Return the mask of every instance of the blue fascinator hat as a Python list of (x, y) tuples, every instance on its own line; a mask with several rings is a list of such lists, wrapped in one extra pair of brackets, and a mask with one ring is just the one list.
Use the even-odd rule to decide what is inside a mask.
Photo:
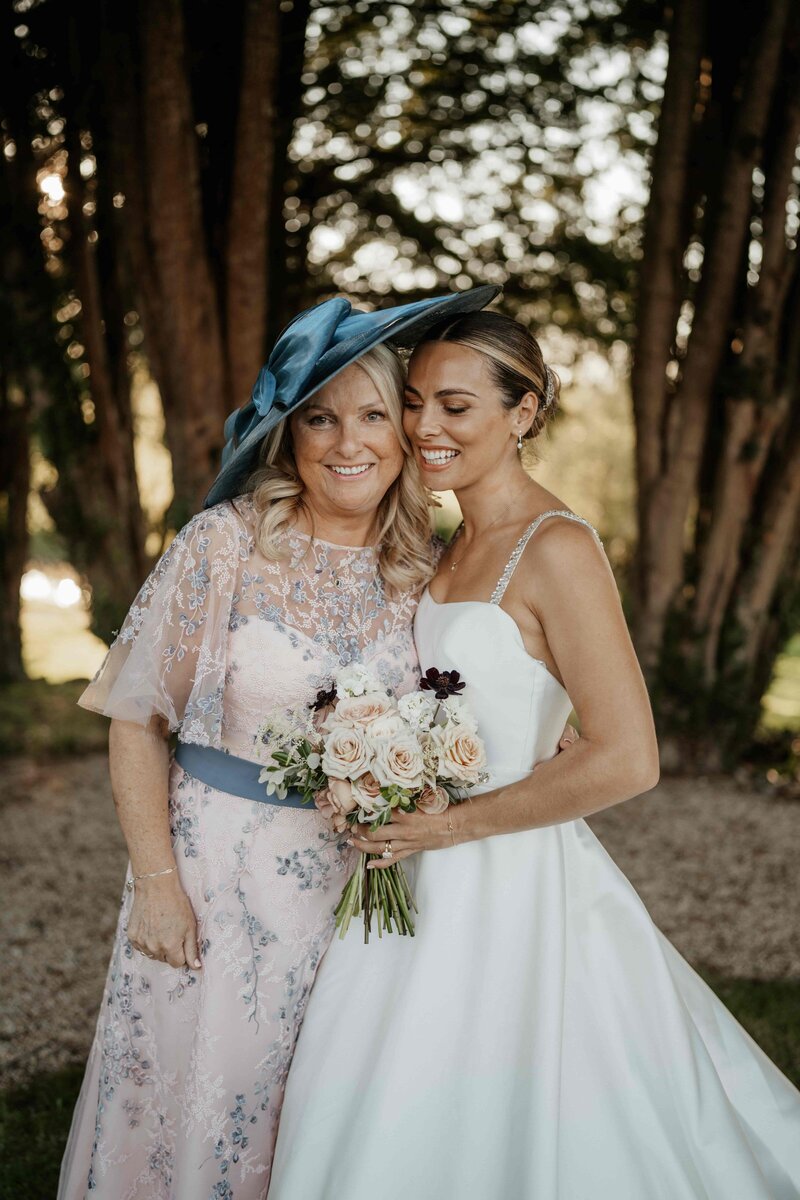
[(265, 436), (330, 380), (372, 348), (386, 341), (410, 348), (440, 319), (483, 309), (501, 290), (495, 286), (481, 286), (470, 290), (370, 312), (355, 310), (344, 297), (335, 297), (300, 313), (281, 333), (267, 361), (259, 373), (250, 400), (226, 419), (224, 430), (226, 444), (222, 453), (222, 467), (204, 502), (204, 509), (240, 494), (257, 465), (259, 450)]

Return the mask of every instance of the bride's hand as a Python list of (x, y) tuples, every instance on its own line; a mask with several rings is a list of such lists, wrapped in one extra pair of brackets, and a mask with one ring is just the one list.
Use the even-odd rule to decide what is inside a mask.
[(423, 850), (440, 849), (458, 843), (458, 832), (456, 827), (452, 835), (448, 821), (452, 817), (453, 811), (452, 806), (440, 814), (429, 814), (421, 812), (406, 813), (396, 809), (391, 821), (377, 830), (371, 830), (365, 825), (352, 826), (351, 843), (364, 853), (382, 855), (387, 843), (391, 843), (392, 858), (376, 858), (368, 863), (368, 868), (386, 868), (407, 857)]
[[(419, 851), (444, 848), (459, 843), (456, 817), (452, 830), (447, 818), (453, 819), (452, 806), (442, 814), (433, 815), (421, 812), (407, 813), (396, 809), (391, 822), (374, 831), (365, 825), (356, 825), (352, 828), (351, 843), (364, 853), (382, 855), (387, 843), (391, 843), (392, 857), (372, 860), (367, 865), (371, 868), (385, 868)], [(565, 727), (558, 745), (559, 752), (565, 751), (580, 738), (578, 731), (568, 723)]]

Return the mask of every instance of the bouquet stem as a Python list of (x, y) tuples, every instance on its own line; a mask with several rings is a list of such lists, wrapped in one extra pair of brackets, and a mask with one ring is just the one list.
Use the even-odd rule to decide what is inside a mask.
[(367, 861), (375, 856), (362, 853), (352, 876), (345, 887), (335, 912), (336, 925), (340, 938), (344, 938), (353, 917), (363, 913), (365, 943), (369, 942), (374, 915), (378, 936), (382, 937), (384, 932), (397, 932), (401, 935), (414, 936), (415, 930), (411, 913), (417, 911), (408, 880), (401, 863), (394, 863), (391, 867), (378, 870), (367, 870)]

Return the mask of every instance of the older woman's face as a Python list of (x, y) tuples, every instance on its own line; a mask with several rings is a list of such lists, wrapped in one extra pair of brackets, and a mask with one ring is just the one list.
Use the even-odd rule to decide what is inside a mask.
[(330, 515), (365, 515), (376, 511), (382, 499), (403, 468), (404, 452), (393, 427), (385, 404), (372, 380), (357, 364), (352, 364), (321, 389), (290, 419), (295, 462), (309, 501), (318, 512)]

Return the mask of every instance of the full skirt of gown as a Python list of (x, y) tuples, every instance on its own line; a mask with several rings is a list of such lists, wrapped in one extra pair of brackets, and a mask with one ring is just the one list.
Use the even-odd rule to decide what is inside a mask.
[[(583, 819), (428, 852), (406, 860), (419, 906), (415, 938), (388, 935), (365, 946), (356, 928), (331, 944), (317, 976), (288, 1080), (276, 1151), (269, 1200), (543, 1200), (797, 1200), (800, 1195), (800, 1095), (654, 924), (639, 896)], [(472, 602), (439, 606), (426, 593), (417, 612), (416, 635), (421, 666), (460, 670), (470, 684), (464, 694), (486, 740), (492, 786), (521, 777), (532, 764), (554, 755), (571, 702), (545, 665), (527, 656), (514, 621), (499, 606)]]

